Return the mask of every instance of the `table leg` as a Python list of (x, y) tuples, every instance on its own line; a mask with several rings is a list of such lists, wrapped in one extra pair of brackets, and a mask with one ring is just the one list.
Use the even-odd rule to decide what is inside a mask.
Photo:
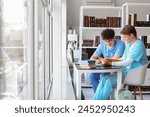
[(73, 83), (75, 92), (76, 94), (76, 70), (74, 66), (73, 73)]
[(81, 73), (78, 71), (76, 71), (76, 98), (79, 100), (81, 100)]
[(118, 99), (118, 92), (121, 88), (122, 84), (122, 69), (121, 69), (117, 71), (117, 93), (116, 91), (117, 95), (116, 99)]

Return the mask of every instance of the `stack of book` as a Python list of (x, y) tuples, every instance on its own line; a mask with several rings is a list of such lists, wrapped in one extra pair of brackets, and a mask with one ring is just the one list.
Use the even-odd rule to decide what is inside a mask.
[(95, 60), (82, 60), (78, 61), (78, 63), (79, 64), (81, 68), (89, 69), (96, 68)]

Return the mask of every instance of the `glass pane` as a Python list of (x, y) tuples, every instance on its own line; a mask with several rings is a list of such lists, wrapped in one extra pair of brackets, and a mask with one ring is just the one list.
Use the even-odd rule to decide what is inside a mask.
[(15, 98), (24, 99), (22, 98), (26, 96), (23, 96), (24, 92), (22, 92), (27, 82), (26, 70), (27, 62), (27, 55), (26, 51), (27, 47), (27, 0), (1, 0), (0, 3), (0, 99), (7, 99), (11, 98), (12, 99), (17, 99)]
[(44, 53), (44, 48), (45, 44), (44, 46), (45, 35), (44, 37), (45, 32), (44, 27), (45, 29), (44, 25), (45, 27), (44, 22), (45, 24), (44, 19), (45, 21), (44, 16), (45, 18), (44, 9), (45, 9), (43, 4), (41, 0), (39, 0), (38, 3), (38, 32), (39, 30), (38, 34), (39, 33), (38, 37), (39, 35), (38, 46), (38, 52), (39, 58), (37, 59), (39, 64), (38, 67), (39, 68), (38, 75), (39, 73), (38, 78), (39, 78), (38, 83), (39, 84), (38, 87), (39, 85), (38, 89), (39, 93), (38, 91), (38, 99), (44, 99), (44, 65), (45, 67), (44, 62), (45, 58)]

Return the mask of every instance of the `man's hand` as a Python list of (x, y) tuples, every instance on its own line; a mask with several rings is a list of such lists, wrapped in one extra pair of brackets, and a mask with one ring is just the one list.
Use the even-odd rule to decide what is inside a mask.
[(111, 65), (111, 62), (109, 60), (103, 59), (102, 62), (103, 65)]
[(96, 59), (96, 64), (100, 64), (100, 63), (99, 59)]

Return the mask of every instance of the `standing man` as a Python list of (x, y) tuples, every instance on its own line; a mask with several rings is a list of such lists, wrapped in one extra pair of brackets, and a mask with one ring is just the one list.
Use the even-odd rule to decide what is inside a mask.
[[(99, 44), (98, 48), (96, 50), (93, 54), (90, 59), (92, 60), (96, 60), (97, 65), (98, 64), (102, 63), (103, 59), (106, 58), (110, 58), (117, 59), (121, 57), (124, 51), (125, 46), (124, 42), (120, 40), (116, 40), (114, 39), (115, 35), (115, 33), (113, 29), (106, 29), (101, 32), (101, 36), (103, 40), (103, 42)], [(93, 88), (95, 94), (95, 92), (99, 83), (100, 77), (100, 73), (89, 73), (88, 76), (88, 78)]]

